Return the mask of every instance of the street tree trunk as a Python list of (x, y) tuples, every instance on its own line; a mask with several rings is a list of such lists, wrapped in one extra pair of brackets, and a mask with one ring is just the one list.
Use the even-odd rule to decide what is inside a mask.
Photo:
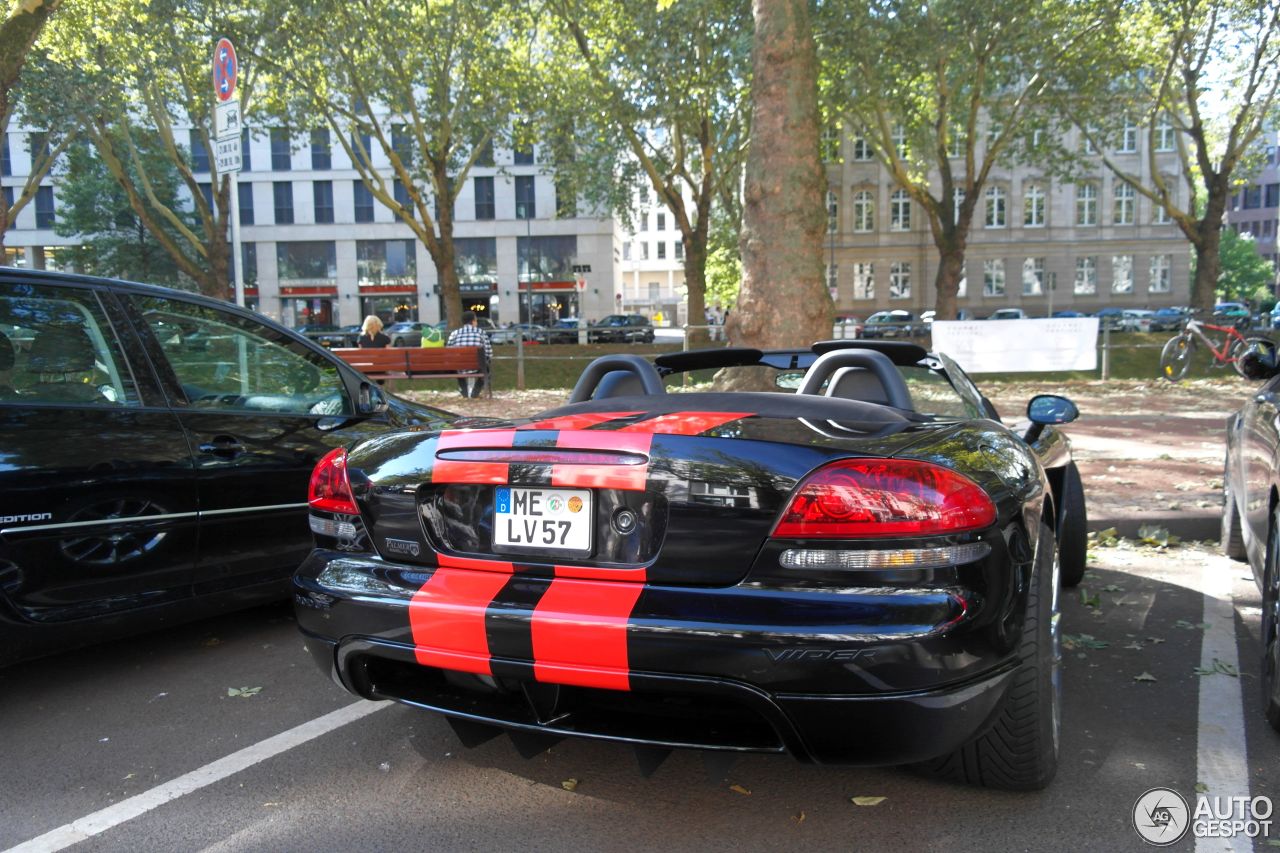
[(1196, 223), (1193, 233), (1188, 234), (1195, 256), (1195, 271), (1191, 289), (1191, 307), (1203, 318), (1211, 317), (1217, 296), (1216, 292), (1221, 272), (1220, 244), (1222, 224), (1228, 197), (1228, 186), (1225, 180), (1213, 181), (1209, 189), (1204, 216)]
[(732, 345), (763, 348), (807, 347), (814, 341), (831, 337), (833, 305), (823, 280), (823, 234), (826, 222), (821, 196), (827, 183), (820, 163), (817, 110), (816, 56), (807, 0), (754, 0), (755, 25), (752, 92), (752, 132), (745, 173), (743, 230), (740, 240), (744, 276), (736, 308), (731, 314), (726, 329)]

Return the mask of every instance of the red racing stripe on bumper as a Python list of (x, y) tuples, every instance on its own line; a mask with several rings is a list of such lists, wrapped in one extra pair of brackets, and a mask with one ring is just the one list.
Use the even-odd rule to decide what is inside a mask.
[(485, 560), (490, 570), (478, 571), (440, 567), (415, 595), (409, 604), (409, 618), (417, 661), (421, 665), (481, 674), (492, 674), (485, 620), (486, 609), (508, 581), (511, 569), (509, 563), (505, 573), (498, 568), (504, 564)]
[(644, 589), (644, 584), (559, 578), (552, 582), (533, 613), (531, 628), (535, 678), (540, 682), (619, 690), (630, 690), (630, 670), (627, 643), (627, 625), (635, 605)]

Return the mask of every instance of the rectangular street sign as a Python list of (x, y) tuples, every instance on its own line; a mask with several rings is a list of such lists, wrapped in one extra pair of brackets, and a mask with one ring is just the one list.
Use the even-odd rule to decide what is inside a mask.
[(216, 104), (215, 111), (215, 138), (220, 141), (241, 137), (241, 122), (240, 105), (237, 99)]
[(242, 168), (242, 157), (241, 140), (238, 136), (227, 140), (219, 140), (214, 143), (214, 157), (218, 173), (240, 172)]

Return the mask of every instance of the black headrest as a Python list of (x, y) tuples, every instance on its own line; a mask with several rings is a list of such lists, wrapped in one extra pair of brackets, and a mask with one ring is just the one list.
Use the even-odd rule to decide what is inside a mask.
[(0, 371), (7, 371), (13, 368), (15, 361), (14, 349), (10, 340), (3, 332), (0, 332)]
[(39, 332), (34, 338), (28, 362), (28, 371), (36, 373), (64, 373), (88, 371), (95, 367), (95, 353), (92, 343), (82, 327), (50, 327)]

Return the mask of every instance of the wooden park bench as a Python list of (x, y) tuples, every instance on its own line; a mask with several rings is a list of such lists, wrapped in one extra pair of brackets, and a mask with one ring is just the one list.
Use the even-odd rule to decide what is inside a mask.
[(335, 348), (329, 351), (371, 379), (391, 381), (399, 379), (461, 379), (470, 378), (483, 379), (485, 395), (492, 397), (490, 378), (481, 347), (454, 347), (432, 348), (408, 347), (389, 347), (385, 348)]

